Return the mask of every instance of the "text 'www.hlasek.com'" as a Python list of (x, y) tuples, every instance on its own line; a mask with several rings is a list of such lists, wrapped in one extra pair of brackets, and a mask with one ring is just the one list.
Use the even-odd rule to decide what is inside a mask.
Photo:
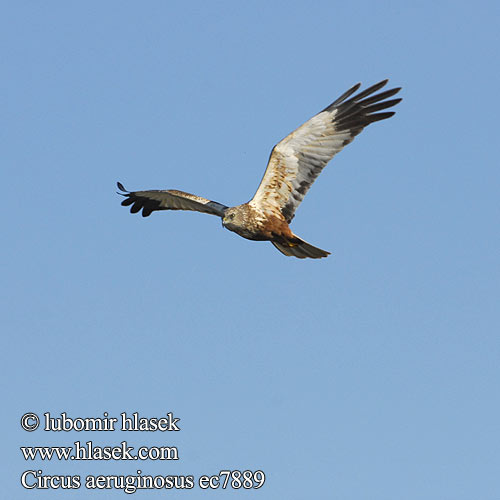
[[(196, 488), (203, 490), (226, 489), (259, 489), (264, 485), (266, 477), (262, 470), (221, 469), (211, 474), (195, 475), (149, 474), (136, 466), (131, 474), (78, 474), (77, 464), (82, 461), (136, 461), (137, 465), (149, 461), (176, 461), (180, 460), (178, 447), (174, 446), (131, 446), (125, 441), (111, 445), (97, 445), (91, 439), (75, 440), (65, 446), (21, 446), (20, 450), (24, 460), (41, 463), (68, 461), (75, 465), (75, 473), (67, 474), (60, 474), (44, 471), (42, 466), (29, 468), (21, 473), (20, 482), (23, 488), (30, 490), (68, 490), (84, 488), (90, 491), (117, 489), (131, 495), (140, 490), (188, 490)], [(116, 419), (104, 412), (102, 417), (71, 417), (64, 413), (54, 416), (47, 412), (42, 417), (30, 412), (21, 416), (21, 427), (28, 432), (39, 430), (55, 433), (66, 432), (111, 432), (115, 431), (136, 432), (180, 432), (180, 420), (170, 412), (161, 417), (143, 417), (136, 412), (129, 414), (123, 412)]]

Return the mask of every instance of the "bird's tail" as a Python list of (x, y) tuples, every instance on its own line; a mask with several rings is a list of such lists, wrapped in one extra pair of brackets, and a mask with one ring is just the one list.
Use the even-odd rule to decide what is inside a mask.
[(331, 253), (313, 246), (295, 235), (293, 239), (289, 239), (278, 241), (271, 241), (272, 244), (282, 253), (287, 256), (293, 256), (301, 259), (306, 258), (311, 258), (316, 259), (326, 257)]

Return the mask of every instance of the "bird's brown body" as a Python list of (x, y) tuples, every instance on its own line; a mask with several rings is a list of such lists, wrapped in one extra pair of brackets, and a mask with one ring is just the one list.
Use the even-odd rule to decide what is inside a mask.
[(288, 223), (282, 214), (266, 213), (255, 206), (250, 202), (234, 207), (228, 208), (225, 213), (223, 220), (223, 224), (225, 228), (236, 233), (246, 239), (257, 241), (269, 241), (283, 253), (292, 255), (297, 252), (305, 257), (316, 258), (327, 256), (329, 253), (323, 250), (317, 248), (305, 242), (293, 233)]
[(271, 241), (275, 238), (291, 238), (294, 236), (287, 222), (281, 214), (277, 215), (270, 213), (266, 214), (265, 212), (254, 207), (249, 202), (241, 205), (230, 208), (226, 210), (223, 220), (223, 224), (225, 228), (238, 234), (247, 239), (258, 241)]

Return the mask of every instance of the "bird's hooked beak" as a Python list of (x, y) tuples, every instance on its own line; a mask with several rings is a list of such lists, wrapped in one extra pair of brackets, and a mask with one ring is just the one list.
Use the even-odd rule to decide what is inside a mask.
[(226, 227), (226, 225), (229, 221), (228, 217), (226, 212), (225, 212), (222, 218), (221, 219), (221, 220), (223, 227)]

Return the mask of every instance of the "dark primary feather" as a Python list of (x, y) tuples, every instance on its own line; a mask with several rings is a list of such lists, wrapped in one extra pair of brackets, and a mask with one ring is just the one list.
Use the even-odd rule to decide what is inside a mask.
[(337, 110), (334, 116), (335, 128), (338, 130), (351, 130), (354, 136), (361, 132), (363, 128), (371, 123), (391, 117), (396, 113), (394, 112), (375, 113), (394, 106), (403, 99), (399, 98), (390, 100), (384, 100), (398, 93), (402, 89), (398, 87), (367, 97), (379, 90), (387, 84), (388, 80), (386, 79), (368, 88), (348, 100), (344, 100), (350, 96), (359, 88), (360, 84), (354, 86), (342, 96), (323, 111), (332, 111)]
[(128, 206), (132, 205), (130, 211), (132, 213), (137, 213), (142, 209), (142, 217), (148, 217), (153, 211), (162, 209), (160, 201), (156, 200), (143, 196), (141, 196), (136, 193), (127, 191), (121, 183), (117, 182), (118, 189), (123, 192), (117, 193), (126, 198), (121, 202), (121, 206)]

